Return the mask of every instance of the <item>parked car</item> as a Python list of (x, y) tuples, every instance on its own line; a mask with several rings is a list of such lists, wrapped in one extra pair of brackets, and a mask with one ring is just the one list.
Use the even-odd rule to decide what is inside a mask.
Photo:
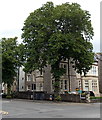
[(90, 92), (90, 96), (94, 96), (95, 98), (95, 95), (93, 91), (88, 91)]
[(95, 98), (95, 95), (93, 91), (82, 91), (82, 94), (90, 94), (90, 96), (94, 96)]
[(2, 98), (3, 93), (0, 93), (0, 98)]
[(70, 91), (72, 92), (68, 92), (68, 94), (79, 94), (75, 91)]

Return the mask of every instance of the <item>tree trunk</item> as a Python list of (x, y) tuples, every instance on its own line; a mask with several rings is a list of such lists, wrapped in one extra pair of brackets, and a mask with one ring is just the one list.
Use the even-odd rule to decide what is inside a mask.
[(7, 95), (9, 96), (11, 92), (11, 86), (9, 85), (7, 85)]
[(60, 89), (60, 79), (55, 78), (55, 87), (54, 85), (55, 89), (54, 87), (55, 91), (54, 89), (54, 95), (57, 96), (59, 95)]
[(55, 78), (54, 87), (54, 100), (60, 100), (60, 75), (58, 74), (59, 72), (59, 68), (60, 62), (56, 62), (55, 64), (51, 66), (52, 71), (51, 69), (53, 76), (54, 80)]

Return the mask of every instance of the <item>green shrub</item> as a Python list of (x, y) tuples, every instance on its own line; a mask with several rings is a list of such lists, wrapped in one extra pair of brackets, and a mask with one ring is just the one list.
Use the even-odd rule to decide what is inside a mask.
[(102, 97), (97, 97), (91, 96), (90, 99), (102, 99)]
[(11, 99), (12, 97), (9, 95), (6, 96), (7, 99)]
[(55, 100), (57, 101), (61, 101), (61, 96), (59, 95), (57, 96), (55, 96)]

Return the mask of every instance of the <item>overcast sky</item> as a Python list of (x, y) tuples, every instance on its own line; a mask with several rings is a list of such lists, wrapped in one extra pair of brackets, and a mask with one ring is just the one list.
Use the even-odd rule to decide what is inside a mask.
[(91, 15), (92, 25), (94, 29), (94, 36), (92, 41), (95, 53), (100, 51), (100, 1), (102, 0), (0, 0), (0, 38), (6, 37), (6, 38), (10, 37), (14, 37), (16, 36), (18, 37), (18, 41), (20, 42), (22, 41), (21, 38), (22, 31), (21, 30), (23, 26), (24, 22), (30, 13), (34, 11), (36, 9), (40, 7), (48, 1), (50, 1), (54, 2), (55, 5), (58, 5), (67, 2), (71, 2), (69, 3), (75, 2), (81, 5), (82, 9), (87, 10), (88, 10)]

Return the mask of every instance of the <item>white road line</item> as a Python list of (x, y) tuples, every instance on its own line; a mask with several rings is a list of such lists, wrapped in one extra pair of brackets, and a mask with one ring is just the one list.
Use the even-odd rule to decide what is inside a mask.
[(0, 114), (7, 115), (8, 115), (8, 112), (4, 111), (0, 111)]

